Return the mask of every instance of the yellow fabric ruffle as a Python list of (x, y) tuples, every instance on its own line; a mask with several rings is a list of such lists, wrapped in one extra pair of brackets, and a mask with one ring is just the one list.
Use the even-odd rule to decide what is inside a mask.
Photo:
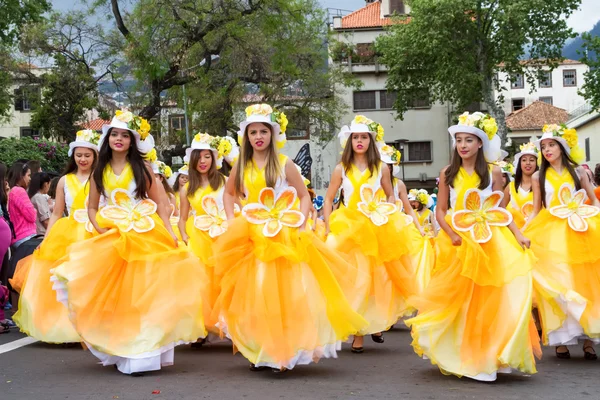
[(70, 247), (67, 259), (54, 269), (53, 273), (66, 288), (71, 320), (77, 332), (84, 341), (98, 351), (111, 355), (129, 357), (158, 350), (182, 342), (193, 342), (206, 334), (203, 320), (201, 294), (206, 291), (204, 271), (196, 259), (182, 242), (175, 248), (172, 238), (156, 213), (151, 216), (156, 226), (149, 232), (139, 233), (132, 230), (123, 233), (98, 214), (99, 226), (111, 228), (107, 233), (74, 244)]
[(544, 343), (547, 343), (548, 333), (560, 328), (566, 320), (565, 303), (575, 303), (586, 306), (579, 320), (585, 334), (592, 338), (600, 338), (600, 268), (600, 255), (597, 249), (600, 242), (600, 215), (586, 219), (589, 226), (587, 232), (576, 232), (570, 228), (566, 219), (561, 219), (551, 215), (547, 209), (543, 209), (528, 226), (524, 233), (532, 242), (532, 249), (539, 260), (534, 269), (534, 287), (543, 328)]
[(389, 216), (389, 221), (381, 226), (376, 226), (361, 212), (345, 207), (341, 207), (330, 216), (330, 233), (327, 239), (327, 244), (339, 252), (359, 270), (358, 277), (366, 276), (368, 281), (357, 280), (351, 289), (346, 289), (347, 296), (356, 310), (369, 322), (369, 326), (360, 331), (361, 336), (387, 330), (401, 318), (414, 312), (414, 308), (408, 303), (408, 299), (420, 293), (428, 283), (434, 263), (433, 250), (429, 241), (422, 237), (410, 219), (405, 214), (397, 212)]
[[(250, 224), (241, 216), (231, 221), (227, 232), (218, 238), (215, 248), (216, 260), (216, 274), (221, 284), (220, 293), (214, 309), (220, 326), (232, 340), (235, 346), (252, 364), (288, 367), (293, 366), (299, 353), (312, 352), (312, 361), (316, 361), (321, 355), (323, 349), (328, 348), (358, 332), (366, 323), (348, 304), (340, 285), (350, 284), (351, 267), (310, 231), (299, 232), (297, 228), (284, 227), (274, 238), (265, 238), (262, 233), (263, 226)], [(336, 276), (345, 276), (347, 280), (337, 281)]]
[(67, 308), (56, 300), (56, 294), (52, 288), (51, 275), (50, 271), (60, 263), (62, 258), (67, 255), (70, 245), (92, 237), (92, 233), (86, 232), (84, 224), (76, 221), (72, 218), (61, 218), (53, 226), (39, 248), (30, 256), (20, 261), (11, 284), (20, 289), (19, 307), (13, 318), (15, 322), (24, 333), (41, 341), (49, 343), (59, 343), (80, 342), (79, 338), (69, 319)]

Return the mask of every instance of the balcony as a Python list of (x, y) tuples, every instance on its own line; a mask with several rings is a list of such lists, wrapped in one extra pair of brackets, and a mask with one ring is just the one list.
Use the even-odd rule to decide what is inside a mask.
[(358, 62), (353, 62), (352, 58), (350, 57), (345, 60), (341, 61), (341, 65), (347, 66), (348, 70), (353, 73), (358, 74), (369, 73), (373, 73), (378, 74), (382, 72), (387, 72), (387, 66), (379, 63), (377, 57), (373, 57), (372, 61)]

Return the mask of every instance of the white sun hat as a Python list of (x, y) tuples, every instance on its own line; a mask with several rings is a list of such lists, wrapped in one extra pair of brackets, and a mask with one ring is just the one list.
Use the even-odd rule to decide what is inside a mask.
[(277, 146), (280, 150), (284, 146), (287, 140), (285, 132), (286, 132), (288, 121), (286, 115), (282, 112), (275, 110), (268, 104), (254, 104), (246, 108), (246, 119), (240, 123), (240, 129), (238, 133), (238, 142), (241, 146), (241, 142), (248, 126), (253, 123), (261, 123), (270, 125), (273, 131), (273, 135)]
[(465, 112), (459, 118), (459, 123), (448, 128), (453, 141), (453, 148), (456, 144), (455, 137), (457, 133), (465, 133), (477, 136), (482, 142), (482, 147), (486, 161), (491, 163), (498, 160), (502, 156), (501, 142), (500, 137), (496, 135), (497, 129), (497, 125), (494, 118), (488, 115), (480, 112), (476, 112), (472, 114)]
[(97, 153), (98, 151), (98, 145), (97, 145), (100, 135), (96, 132), (90, 129), (85, 130), (81, 130), (76, 133), (76, 139), (69, 144), (68, 156), (71, 157), (74, 151), (74, 149), (79, 147), (83, 148), (87, 148), (93, 150)]
[(352, 133), (362, 133), (366, 132), (370, 133), (374, 140), (379, 141), (377, 137), (380, 137), (381, 141), (383, 140), (384, 130), (382, 126), (378, 123), (362, 115), (356, 115), (350, 125), (346, 125), (342, 127), (340, 132), (338, 135), (342, 148), (344, 148), (348, 139)]
[(219, 156), (218, 146), (219, 144), (219, 139), (206, 133), (199, 133), (195, 135), (190, 147), (186, 149), (186, 156), (184, 160), (189, 162), (191, 155), (194, 150), (209, 150), (213, 153), (214, 159), (218, 170), (222, 167), (222, 162), (223, 158)]
[(137, 147), (140, 152), (144, 154), (149, 152), (154, 148), (155, 144), (154, 139), (150, 133), (150, 125), (147, 120), (133, 114), (129, 111), (125, 110), (117, 110), (110, 124), (106, 124), (102, 126), (102, 134), (99, 140), (98, 147), (101, 148), (110, 128), (117, 128), (126, 130), (132, 133), (135, 138)]
[(534, 137), (532, 137), (529, 142), (520, 146), (520, 152), (516, 154), (515, 153), (513, 165), (515, 169), (518, 167), (521, 157), (525, 155), (532, 155), (537, 159), (539, 156), (539, 152), (537, 147), (535, 143), (538, 140)]

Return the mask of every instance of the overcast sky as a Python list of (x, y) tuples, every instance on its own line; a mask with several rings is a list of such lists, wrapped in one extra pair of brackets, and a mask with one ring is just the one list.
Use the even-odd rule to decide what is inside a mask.
[[(577, 32), (582, 32), (589, 31), (600, 19), (600, 0), (582, 0), (582, 2), (579, 10), (572, 15), (569, 20), (569, 25)], [(362, 7), (366, 4), (364, 0), (319, 0), (323, 7), (336, 8), (354, 11)], [(75, 4), (80, 2), (76, 0), (51, 0), (55, 7), (61, 10), (68, 10), (74, 7)], [(130, 0), (124, 0), (129, 4)]]

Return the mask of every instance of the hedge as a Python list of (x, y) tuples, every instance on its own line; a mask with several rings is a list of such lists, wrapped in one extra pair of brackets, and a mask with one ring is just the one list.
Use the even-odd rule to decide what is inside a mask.
[(4, 163), (8, 168), (17, 160), (21, 159), (41, 161), (42, 170), (50, 172), (59, 172), (64, 169), (68, 161), (68, 145), (49, 141), (42, 139), (36, 139), (28, 138), (9, 138), (0, 140), (0, 162)]

